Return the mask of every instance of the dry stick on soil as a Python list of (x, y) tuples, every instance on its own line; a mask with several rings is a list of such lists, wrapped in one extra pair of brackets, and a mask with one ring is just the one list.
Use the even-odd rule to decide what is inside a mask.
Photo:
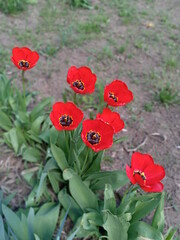
[(167, 137), (166, 136), (159, 133), (155, 133), (157, 132), (150, 134), (147, 136), (145, 138), (142, 143), (140, 143), (137, 147), (129, 149), (126, 144), (125, 142), (124, 145), (123, 145), (126, 152), (132, 152), (136, 151), (146, 143), (149, 137), (156, 136), (161, 137), (161, 138), (163, 142), (167, 140)]

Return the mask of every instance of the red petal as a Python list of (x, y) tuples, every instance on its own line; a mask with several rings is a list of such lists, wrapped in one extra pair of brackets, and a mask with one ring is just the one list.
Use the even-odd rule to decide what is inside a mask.
[(19, 62), (21, 60), (25, 60), (25, 55), (21, 48), (16, 47), (14, 48), (13, 48), (12, 52), (13, 56), (12, 56), (15, 61)]
[[(93, 149), (93, 150), (97, 152), (98, 151), (111, 147), (113, 143), (113, 129), (110, 125), (103, 122), (100, 120), (96, 119), (94, 120), (85, 120), (83, 123), (83, 127), (81, 135), (82, 139), (86, 145)], [(99, 133), (101, 138), (100, 142), (96, 144), (92, 145), (86, 138), (86, 136), (89, 131), (94, 131)]]
[(127, 165), (126, 166), (126, 173), (132, 184), (136, 184), (136, 181), (134, 177), (133, 176), (133, 172), (131, 168)]
[(146, 180), (146, 184), (149, 185), (155, 184), (155, 183), (160, 181), (161, 180), (165, 177), (165, 171), (163, 167), (159, 165), (155, 164), (151, 165), (150, 165), (145, 168), (144, 173), (145, 171)]
[[(91, 72), (91, 69), (85, 66), (79, 67), (81, 68), (75, 68), (77, 67), (73, 66), (68, 70), (67, 79), (67, 81), (70, 85), (71, 83), (71, 88), (77, 93), (81, 94), (85, 94), (94, 92), (96, 79), (96, 75)], [(83, 90), (73, 86), (73, 82), (77, 80), (82, 81), (83, 85), (84, 83), (84, 88)]]
[[(54, 126), (57, 130), (72, 130), (76, 128), (79, 125), (83, 118), (83, 112), (78, 108), (77, 108), (75, 104), (70, 102), (65, 103), (61, 102), (57, 102), (53, 105), (53, 109), (51, 113), (50, 114), (50, 118)], [(62, 126), (59, 122), (59, 118), (65, 114), (71, 117), (73, 121), (69, 126)]]
[(11, 59), (15, 66), (19, 69), (21, 69), (21, 68), (18, 63), (19, 62), (15, 61), (15, 60), (12, 56)]
[(25, 47), (22, 47), (21, 49), (24, 53), (25, 54), (25, 58), (27, 58), (27, 54), (28, 55), (32, 52), (29, 48)]
[(121, 119), (119, 114), (116, 112), (112, 112), (109, 108), (105, 108), (105, 110), (104, 108), (102, 114), (97, 114), (96, 118), (99, 119), (100, 119), (105, 122), (110, 124), (113, 128), (114, 129), (114, 133), (118, 133), (120, 131), (124, 128), (124, 123), (122, 119)]
[(140, 186), (144, 191), (149, 192), (162, 192), (164, 188), (164, 185), (160, 182), (159, 182), (155, 184), (150, 186)]
[(136, 152), (132, 154), (131, 166), (132, 166), (133, 171), (135, 170), (139, 170), (143, 172), (146, 167), (150, 165), (153, 165), (154, 163), (153, 158), (148, 154), (143, 154), (139, 152)]
[[(104, 94), (104, 101), (108, 103), (108, 105), (115, 106), (115, 107), (120, 106), (122, 106), (128, 103), (133, 100), (133, 95), (131, 91), (130, 91), (125, 83), (120, 80), (114, 80), (114, 81), (105, 87)], [(118, 99), (117, 102), (114, 101), (112, 97), (111, 99), (109, 96), (109, 92), (112, 92), (117, 98)]]
[(39, 54), (36, 52), (31, 52), (27, 57), (27, 59), (26, 59), (30, 64), (30, 68), (29, 69), (33, 67), (34, 67), (34, 66), (37, 62), (39, 58)]

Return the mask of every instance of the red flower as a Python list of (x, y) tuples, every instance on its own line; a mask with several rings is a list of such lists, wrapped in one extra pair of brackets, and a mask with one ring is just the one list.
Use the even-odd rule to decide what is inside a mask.
[(50, 114), (50, 119), (54, 126), (57, 130), (71, 130), (75, 129), (79, 125), (83, 118), (83, 113), (79, 108), (78, 109), (74, 103), (70, 102), (65, 103), (61, 102), (57, 102), (53, 105), (53, 109), (51, 113)]
[(111, 147), (111, 146), (113, 143), (113, 133), (114, 133), (113, 129), (111, 125), (107, 124), (102, 121), (98, 119), (94, 119), (96, 120), (87, 120), (83, 121), (83, 127), (81, 135), (82, 139), (87, 146), (91, 148), (96, 152)]
[(122, 119), (121, 119), (119, 114), (117, 112), (113, 112), (108, 108), (104, 108), (102, 114), (98, 113), (96, 117), (96, 118), (101, 120), (105, 122), (106, 123), (110, 124), (113, 128), (114, 129), (114, 133), (118, 133), (120, 131), (124, 128), (124, 123)]
[(93, 93), (95, 88), (95, 83), (97, 78), (96, 75), (91, 72), (91, 69), (85, 66), (79, 67), (81, 68), (75, 68), (77, 67), (73, 66), (68, 70), (67, 77), (67, 81), (71, 86), (72, 89), (77, 93), (82, 94)]
[(114, 81), (105, 87), (104, 92), (104, 101), (107, 102), (108, 105), (116, 107), (118, 106), (122, 106), (128, 103), (133, 100), (133, 94), (128, 88), (126, 84), (120, 80), (114, 80)]
[(126, 167), (126, 173), (132, 184), (134, 184), (138, 183), (143, 190), (147, 192), (162, 192), (164, 187), (162, 183), (160, 182), (165, 176), (165, 172), (164, 168), (160, 165), (154, 164), (154, 162), (151, 156), (147, 154), (142, 154), (138, 152), (133, 153), (130, 168), (127, 164)]
[(28, 70), (34, 67), (36, 64), (39, 58), (39, 54), (37, 52), (33, 51), (26, 47), (21, 47), (23, 48), (14, 47), (12, 51), (12, 55), (11, 59), (15, 66), (20, 69), (26, 71), (24, 70)]

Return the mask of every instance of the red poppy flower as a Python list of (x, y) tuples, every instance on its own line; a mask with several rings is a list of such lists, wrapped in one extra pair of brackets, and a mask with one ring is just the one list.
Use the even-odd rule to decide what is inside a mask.
[(78, 109), (74, 103), (70, 102), (65, 103), (61, 102), (57, 102), (53, 105), (53, 109), (51, 113), (50, 114), (50, 119), (54, 126), (57, 130), (71, 130), (75, 129), (79, 125), (83, 118), (83, 113), (79, 108)]
[(143, 190), (147, 192), (162, 192), (164, 187), (162, 183), (160, 182), (165, 176), (165, 172), (164, 168), (160, 165), (154, 164), (154, 162), (151, 156), (147, 154), (142, 154), (138, 152), (133, 153), (130, 168), (127, 164), (126, 167), (126, 172), (128, 177), (132, 183), (133, 184), (134, 184), (138, 183)]
[(87, 146), (91, 148), (96, 152), (111, 147), (111, 146), (113, 143), (113, 134), (114, 132), (112, 126), (98, 119), (94, 119), (96, 120), (87, 120), (83, 121), (83, 127), (81, 135), (82, 139)]
[(133, 94), (128, 88), (126, 84), (120, 80), (114, 80), (114, 81), (105, 87), (104, 92), (104, 101), (107, 102), (108, 105), (116, 107), (118, 106), (122, 106), (128, 103), (133, 100)]
[(96, 116), (96, 119), (99, 119), (105, 122), (106, 123), (110, 124), (113, 128), (114, 129), (114, 133), (118, 133), (120, 131), (124, 128), (124, 123), (122, 119), (121, 119), (119, 114), (117, 112), (113, 112), (108, 108), (104, 108), (102, 114), (98, 113)]
[(95, 83), (97, 78), (96, 75), (91, 72), (91, 69), (85, 66), (79, 67), (81, 68), (75, 68), (77, 67), (73, 66), (68, 70), (67, 77), (67, 81), (71, 86), (71, 87), (76, 93), (83, 94), (89, 94), (94, 92), (95, 88)]
[(11, 59), (14, 64), (17, 68), (26, 71), (24, 70), (28, 70), (34, 67), (36, 64), (39, 58), (39, 54), (37, 52), (33, 51), (26, 47), (21, 47), (23, 48), (14, 47), (12, 51), (12, 55)]

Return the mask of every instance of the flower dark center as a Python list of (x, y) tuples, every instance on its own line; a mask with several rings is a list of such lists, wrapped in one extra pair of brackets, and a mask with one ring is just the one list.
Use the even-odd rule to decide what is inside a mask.
[(20, 62), (19, 60), (19, 65), (20, 67), (29, 68), (30, 65), (28, 61), (22, 60)]
[(69, 116), (65, 114), (63, 115), (59, 118), (59, 122), (61, 125), (62, 126), (67, 126), (67, 127), (71, 125), (73, 121), (72, 117)]
[(75, 81), (74, 81), (72, 85), (74, 86), (72, 87), (75, 87), (79, 89), (80, 90), (84, 90), (85, 86), (84, 88), (84, 84), (81, 80), (77, 80)]
[(99, 133), (91, 130), (91, 131), (88, 132), (86, 136), (87, 139), (90, 144), (95, 145), (93, 144), (97, 144), (101, 141), (101, 137)]
[(115, 96), (113, 92), (109, 92), (109, 98), (111, 98), (116, 102), (118, 102), (118, 97)]
[(143, 180), (145, 181), (146, 179), (145, 173), (138, 170), (134, 170), (133, 172), (133, 176), (136, 174), (140, 175)]

